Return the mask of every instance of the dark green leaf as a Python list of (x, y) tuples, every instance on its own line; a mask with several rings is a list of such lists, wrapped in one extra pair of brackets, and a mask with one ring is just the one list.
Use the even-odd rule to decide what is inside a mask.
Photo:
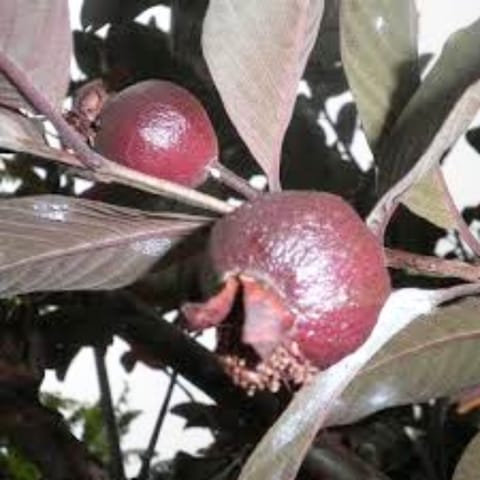
[(338, 115), (336, 123), (336, 132), (340, 141), (348, 148), (351, 144), (356, 127), (357, 114), (357, 110), (355, 104), (349, 102), (342, 106)]
[(401, 188), (405, 191), (424, 173), (433, 167), (466, 129), (477, 112), (480, 101), (479, 86), (475, 87), (476, 82), (480, 79), (480, 19), (470, 26), (452, 35), (447, 42), (439, 59), (409, 102), (396, 123), (391, 135), (385, 141), (378, 157), (379, 171), (379, 193), (384, 194), (409, 172), (409, 178)]
[(477, 480), (480, 472), (480, 434), (477, 434), (469, 444), (456, 468), (452, 480)]
[(341, 4), (341, 47), (343, 64), (359, 111), (361, 122), (371, 147), (375, 151), (381, 139), (388, 131), (418, 86), (420, 78), (417, 48), (417, 15), (414, 0), (406, 0), (398, 2), (379, 0), (343, 0)]

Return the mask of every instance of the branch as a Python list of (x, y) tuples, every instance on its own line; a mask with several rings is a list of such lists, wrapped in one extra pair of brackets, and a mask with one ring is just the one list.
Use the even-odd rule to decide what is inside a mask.
[(246, 395), (245, 391), (233, 385), (231, 379), (226, 373), (215, 355), (186, 334), (176, 326), (167, 322), (150, 306), (137, 299), (131, 299), (132, 303), (137, 310), (137, 314), (117, 313), (114, 317), (118, 327), (117, 334), (128, 342), (133, 342), (142, 345), (142, 350), (150, 358), (157, 358), (161, 363), (169, 365), (182, 376), (191, 382), (208, 395), (219, 404), (226, 405), (234, 410), (249, 411), (254, 412), (259, 428), (269, 426), (279, 413), (280, 402), (274, 395), (264, 392), (258, 394), (253, 398)]
[[(237, 412), (251, 413), (260, 429), (268, 427), (280, 412), (281, 404), (280, 399), (269, 393), (259, 393), (253, 398), (246, 395), (243, 390), (233, 385), (231, 380), (214, 354), (185, 333), (179, 327), (165, 321), (153, 308), (137, 299), (133, 310), (131, 304), (126, 307), (125, 296), (116, 292), (108, 294), (92, 294), (93, 302), (87, 302), (87, 306), (74, 306), (64, 305), (57, 311), (45, 315), (41, 318), (47, 325), (58, 326), (65, 326), (64, 339), (84, 345), (96, 344), (100, 330), (110, 335), (115, 334), (132, 344), (141, 346), (141, 355), (148, 357), (147, 364), (153, 362), (163, 366), (168, 365), (180, 375), (188, 380), (215, 401)], [(77, 324), (83, 327), (76, 330)]]
[(178, 375), (176, 371), (174, 371), (170, 378), (169, 384), (162, 404), (147, 448), (143, 455), (141, 468), (137, 480), (148, 480), (151, 460), (155, 452), (155, 447), (157, 443), (162, 426), (166, 417)]
[(221, 182), (246, 198), (250, 200), (256, 198), (263, 193), (254, 188), (243, 178), (237, 175), (231, 170), (226, 167), (217, 160), (216, 160), (209, 169), (210, 175), (216, 180)]
[(107, 430), (110, 462), (110, 466), (112, 477), (116, 480), (124, 480), (125, 476), (119, 438), (117, 425), (108, 376), (104, 358), (104, 350), (100, 347), (94, 347), (95, 361), (100, 391), (100, 401), (105, 424)]
[(154, 177), (148, 175), (104, 159), (105, 162), (102, 168), (92, 172), (95, 180), (108, 183), (113, 182), (128, 186), (133, 187), (146, 192), (164, 196), (197, 207), (213, 211), (222, 214), (227, 214), (233, 211), (234, 207), (225, 202), (214, 197), (193, 189), (162, 179)]
[[(148, 357), (147, 361), (157, 360), (158, 365), (169, 365), (180, 375), (186, 378), (220, 405), (231, 410), (233, 416), (240, 413), (248, 419), (260, 434), (270, 427), (284, 405), (279, 397), (269, 393), (260, 392), (253, 397), (247, 396), (243, 390), (234, 386), (213, 354), (173, 324), (166, 322), (154, 308), (130, 294), (124, 292), (120, 294), (114, 292), (107, 295), (102, 302), (96, 301), (95, 305), (102, 305), (102, 308), (66, 307), (47, 315), (43, 318), (49, 325), (70, 324), (77, 325), (84, 321), (82, 331), (92, 323), (93, 333), (99, 324), (110, 325), (111, 330), (128, 342), (142, 346), (141, 354)], [(332, 457), (338, 458), (337, 452), (329, 453), (330, 447), (326, 445), (320, 459), (318, 452), (312, 451), (307, 457), (305, 472), (311, 473), (327, 469)], [(125, 297), (129, 298), (129, 303), (135, 307), (136, 312), (128, 311), (125, 307)], [(386, 478), (379, 475), (368, 477), (369, 480)]]
[(83, 138), (76, 130), (72, 128), (55, 107), (35, 85), (20, 67), (7, 56), (4, 52), (0, 51), (0, 69), (12, 83), (23, 95), (37, 111), (44, 115), (50, 120), (57, 130), (65, 143), (75, 151), (82, 162), (89, 168), (94, 169), (101, 167), (103, 163), (103, 157), (91, 150), (85, 142)]
[(396, 269), (406, 270), (412, 273), (426, 275), (428, 276), (458, 278), (470, 282), (478, 282), (480, 279), (480, 265), (469, 264), (459, 260), (453, 260), (445, 259), (433, 256), (420, 255), (399, 250), (385, 248), (386, 264), (390, 267)]

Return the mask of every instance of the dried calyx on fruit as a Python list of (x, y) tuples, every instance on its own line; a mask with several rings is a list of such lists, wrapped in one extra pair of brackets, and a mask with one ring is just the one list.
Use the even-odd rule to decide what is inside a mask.
[[(381, 245), (351, 207), (338, 196), (315, 192), (287, 191), (263, 195), (219, 220), (212, 229), (209, 248), (213, 267), (223, 283), (223, 289), (204, 303), (191, 303), (184, 305), (183, 312), (191, 329), (201, 329), (218, 325), (218, 353), (227, 371), (236, 383), (251, 393), (260, 389), (278, 390), (282, 383), (300, 385), (319, 369), (324, 369), (357, 349), (368, 337), (376, 322), (380, 311), (390, 291), (390, 283)], [(242, 325), (229, 325), (229, 314), (240, 289), (243, 300)]]
[(218, 158), (218, 144), (216, 135), (207, 113), (200, 102), (187, 90), (169, 81), (155, 80), (147, 80), (128, 87), (107, 101), (98, 118), (99, 127), (94, 141), (95, 149), (110, 160), (144, 173), (191, 187), (197, 186), (205, 180), (208, 174), (208, 167)]

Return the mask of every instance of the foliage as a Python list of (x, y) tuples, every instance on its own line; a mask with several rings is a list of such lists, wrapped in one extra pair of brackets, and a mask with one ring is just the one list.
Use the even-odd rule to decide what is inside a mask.
[[(66, 398), (58, 394), (42, 393), (41, 397), (44, 404), (50, 408), (60, 410), (70, 428), (78, 433), (80, 439), (89, 445), (90, 451), (106, 464), (109, 460), (108, 438), (99, 402), (92, 405), (72, 399)], [(26, 457), (7, 441), (2, 447), (0, 458), (0, 478), (7, 478), (13, 480), (40, 480), (42, 476), (36, 467)], [(119, 433), (122, 438), (127, 434), (131, 423), (141, 412), (128, 409), (128, 388), (125, 387), (115, 406), (115, 411)]]
[[(475, 479), (478, 471), (478, 387), (480, 379), (478, 311), (480, 244), (471, 230), (480, 216), (479, 205), (459, 212), (441, 173), (442, 161), (462, 135), (480, 153), (479, 129), (468, 129), (480, 105), (479, 20), (451, 36), (439, 58), (422, 73), (428, 60), (417, 52), (417, 15), (415, 3), (373, 0), (311, 1), (189, 0), (84, 0), (81, 17), (83, 30), (70, 32), (65, 0), (0, 1), (0, 18), (5, 19), (0, 36), (0, 335), (0, 477), (20, 479), (124, 479), (123, 464), (128, 452), (120, 452), (119, 442), (138, 413), (125, 396), (113, 407), (103, 357), (115, 335), (127, 341), (131, 349), (122, 361), (128, 370), (138, 362), (174, 372), (151, 439), (146, 436), (139, 479), (364, 479)], [(385, 305), (373, 334), (356, 353), (316, 376), (313, 382), (294, 393), (285, 387), (277, 394), (263, 392), (251, 397), (234, 385), (215, 357), (180, 326), (166, 321), (165, 314), (217, 286), (205, 271), (208, 230), (217, 217), (235, 209), (227, 199), (259, 195), (246, 181), (255, 175), (264, 175), (269, 189), (309, 189), (337, 193), (353, 205), (383, 244), (395, 291)], [(188, 88), (204, 103), (219, 138), (220, 158), (211, 177), (197, 191), (132, 171), (98, 155), (84, 139), (78, 108), (81, 89), (100, 77), (109, 94), (148, 77), (168, 79)], [(179, 376), (186, 378), (216, 401), (212, 407), (191, 400), (167, 413), (183, 416), (189, 427), (207, 427), (215, 436), (215, 443), (195, 457), (180, 452), (170, 461), (156, 462), (154, 446)], [(95, 349), (102, 396), (98, 405), (85, 405), (62, 396), (42, 397), (39, 392), (45, 369), (54, 369), (62, 379), (78, 351), (86, 345)], [(134, 20), (137, 15), (160, 3), (171, 10), (171, 31), (163, 32), (153, 20), (144, 26)], [(363, 130), (375, 163), (367, 168), (353, 147)], [(432, 251), (447, 229), (454, 244), (446, 259), (435, 257)], [(69, 80), (70, 53), (74, 54), (86, 80)], [(329, 99), (350, 93), (336, 116), (326, 107)], [(55, 126), (58, 141), (46, 142), (45, 119)], [(74, 95), (73, 112), (61, 115), (62, 99)], [(92, 190), (78, 196), (78, 179), (93, 181)], [(303, 78), (309, 94), (297, 94), (298, 84)], [(241, 308), (233, 308), (232, 318), (241, 318)], [(97, 29), (108, 24), (105, 37)], [(67, 120), (80, 122), (75, 130)]]

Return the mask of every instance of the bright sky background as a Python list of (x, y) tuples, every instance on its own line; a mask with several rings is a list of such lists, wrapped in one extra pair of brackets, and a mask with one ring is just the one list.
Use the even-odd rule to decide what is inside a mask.
[[(142, 365), (137, 365), (133, 373), (127, 376), (119, 362), (120, 355), (128, 348), (123, 342), (117, 341), (109, 351), (107, 359), (114, 397), (117, 399), (127, 381), (130, 387), (129, 401), (132, 408), (144, 410), (143, 414), (133, 425), (132, 431), (124, 443), (125, 448), (145, 448), (147, 444), (153, 424), (164, 395), (167, 383), (167, 377), (159, 371), (154, 371)], [(421, 52), (431, 52), (438, 53), (449, 34), (480, 17), (480, 2), (472, 0), (417, 0), (420, 16), (420, 30), (419, 47)], [(468, 177), (473, 179), (480, 178), (480, 160), (465, 141), (461, 141), (450, 154), (444, 169), (457, 203), (462, 206), (480, 204), (480, 190), (476, 181), (473, 185), (467, 185), (465, 172), (469, 172)], [(84, 349), (73, 362), (64, 383), (57, 382), (50, 371), (47, 375), (42, 388), (51, 391), (60, 391), (63, 395), (87, 401), (94, 402), (98, 397), (97, 381), (93, 361), (93, 352), (89, 349)], [(210, 436), (204, 432), (194, 429), (183, 430), (183, 420), (170, 414), (167, 420), (157, 448), (164, 459), (174, 455), (176, 447), (193, 452), (197, 446), (207, 444), (210, 440)], [(165, 7), (155, 7), (140, 19), (146, 21), (152, 13), (156, 14), (158, 23), (164, 30), (169, 28), (169, 10)], [(79, 28), (79, 13), (82, 0), (70, 0), (72, 26)], [(178, 388), (174, 397), (174, 403), (185, 402), (187, 398)], [(199, 400), (210, 401), (205, 396), (197, 392)], [(129, 469), (132, 474), (136, 471), (134, 465)], [(75, 76), (79, 73), (73, 72)]]

